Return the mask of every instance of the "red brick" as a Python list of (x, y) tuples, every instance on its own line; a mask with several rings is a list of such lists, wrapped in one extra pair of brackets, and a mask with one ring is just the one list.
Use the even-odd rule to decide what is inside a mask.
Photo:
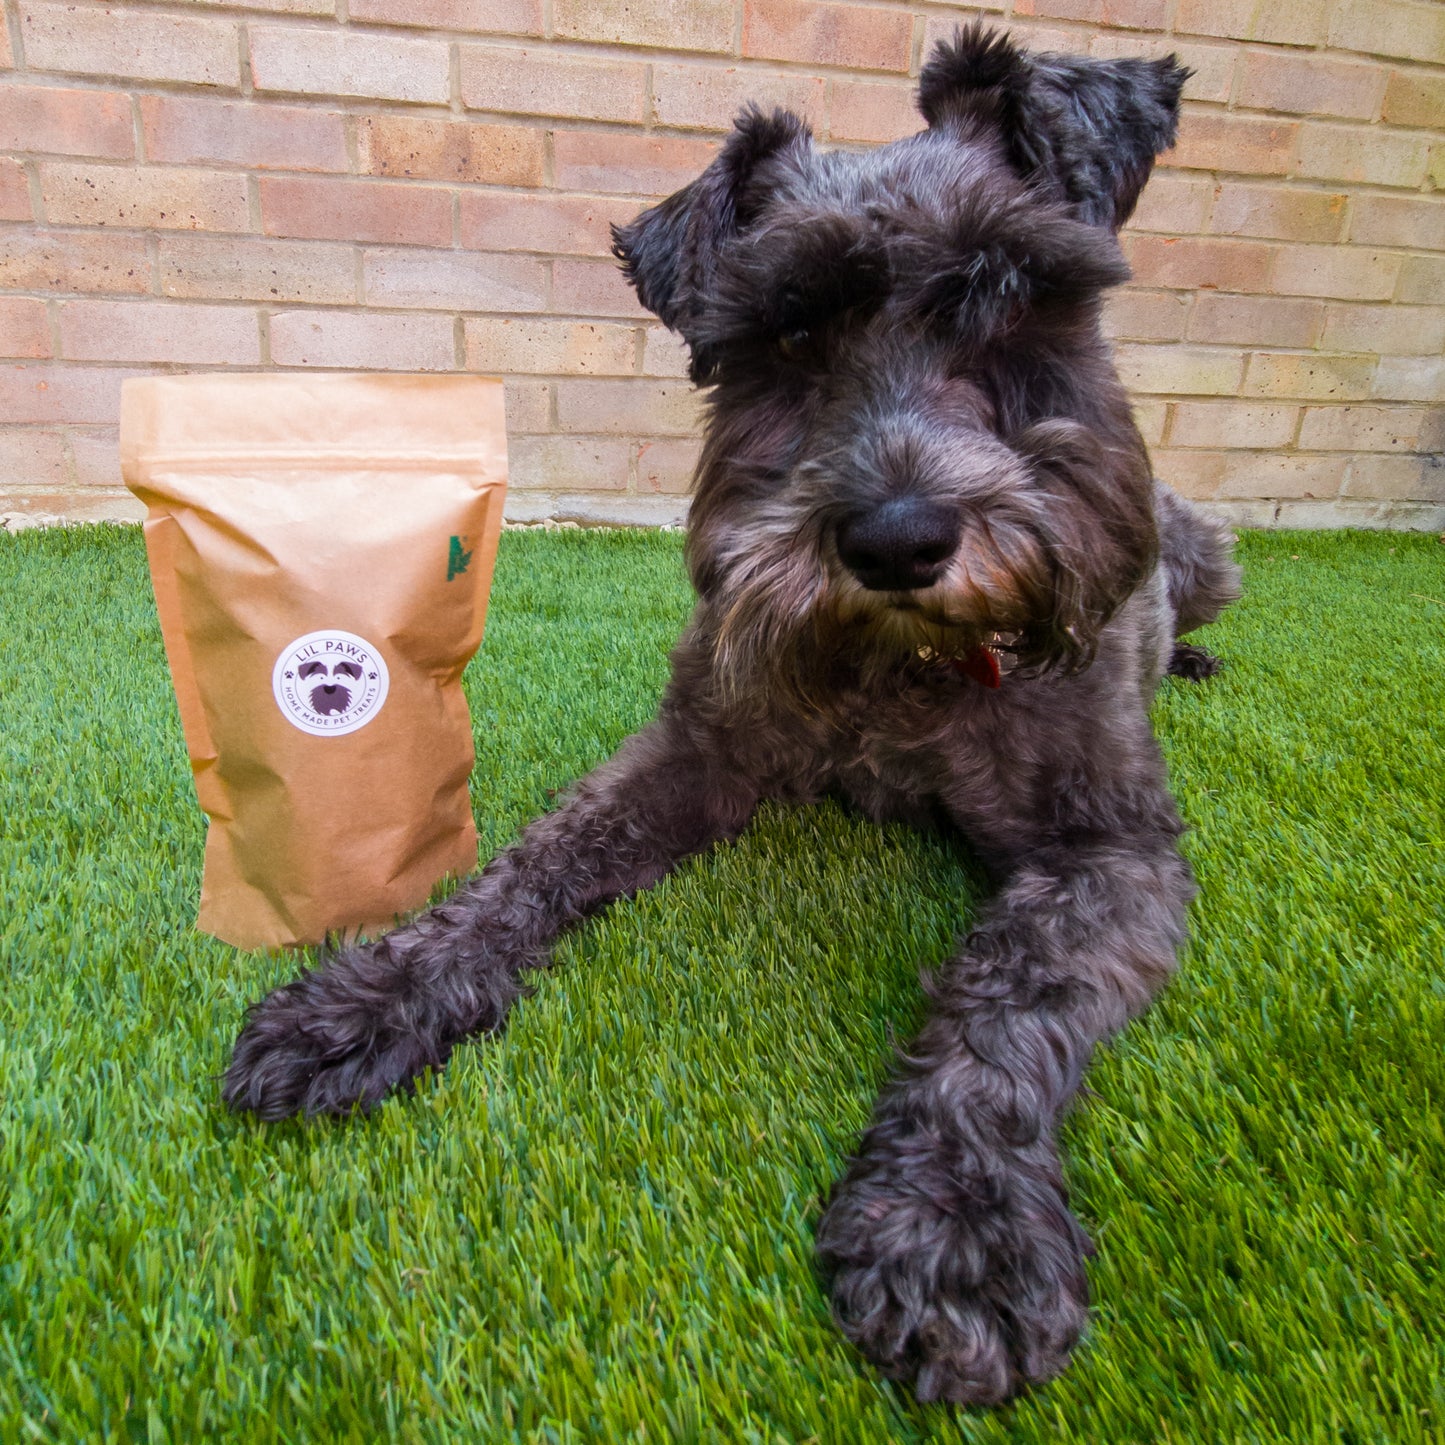
[(140, 103), (146, 157), (149, 162), (203, 163), (259, 169), (344, 172), (349, 169), (342, 112), (275, 103), (248, 103), (164, 95), (144, 95)]
[(1240, 81), (1235, 103), (1243, 108), (1338, 116), (1370, 121), (1376, 114), (1383, 95), (1384, 76), (1378, 65), (1267, 51), (1253, 51), (1242, 55)]
[(1293, 163), (1299, 123), (1189, 110), (1182, 117), (1178, 142), (1162, 159), (1161, 164), (1177, 168), (1273, 175), (1287, 175)]
[(634, 327), (598, 321), (584, 322), (550, 318), (504, 317), (500, 318), (469, 318), (465, 324), (466, 365), (469, 370), (502, 373), (549, 373), (571, 375), (625, 376), (633, 374), (638, 335)]
[(1445, 6), (1411, 0), (1347, 0), (1336, 12), (1331, 23), (1329, 39), (1334, 48), (1412, 59), (1438, 65), (1445, 56)]
[(1147, 395), (1230, 395), (1237, 392), (1244, 360), (1239, 352), (1174, 345), (1121, 344), (1115, 347), (1115, 357), (1121, 379), (1130, 391)]
[(1249, 359), (1241, 394), (1247, 396), (1305, 400), (1347, 401), (1364, 399), (1369, 393), (1377, 361), (1373, 356), (1255, 352)]
[(1345, 194), (1282, 186), (1259, 185), (1225, 181), (1219, 184), (1208, 228), (1217, 234), (1321, 242), (1341, 240), (1343, 236), (1349, 197)]
[(1445, 256), (1416, 255), (1403, 258), (1394, 298), (1397, 302), (1431, 304), (1445, 304)]
[(1283, 448), (1291, 444), (1299, 414), (1298, 406), (1223, 401), (1219, 402), (1180, 402), (1175, 404), (1168, 435), (1170, 446), (1233, 449)]
[(828, 3), (824, 0), (744, 0), (743, 55), (748, 56), (864, 70), (884, 70), (908, 73), (912, 36), (911, 12), (865, 5)]
[(602, 437), (527, 436), (513, 439), (509, 446), (509, 485), (518, 488), (568, 492), (605, 490), (618, 491), (627, 489), (630, 470), (630, 446), (626, 440)]
[(557, 411), (559, 426), (562, 431), (610, 434), (693, 435), (701, 430), (702, 404), (696, 392), (687, 383), (644, 379), (614, 380), (566, 379), (557, 382)]
[(63, 433), (57, 430), (0, 426), (0, 475), (8, 487), (68, 486), (73, 479)]
[(700, 443), (688, 440), (662, 440), (644, 439), (639, 443), (637, 459), (637, 490), (641, 493), (685, 494), (691, 490), (700, 452)]
[(1174, 21), (1175, 31), (1273, 43), (1314, 46), (1325, 41), (1332, 0), (1287, 0), (1286, 4), (1262, 0), (1179, 0)]
[(59, 309), (61, 352), (67, 359), (85, 361), (160, 362), (198, 364), (256, 365), (261, 359), (256, 314), (248, 308), (165, 302), (82, 300), (62, 303)]
[(1386, 300), (1393, 294), (1402, 259), (1396, 254), (1348, 246), (1294, 245), (1280, 248), (1273, 274), (1273, 289), (1280, 294), (1325, 297), (1353, 300)]
[(159, 289), (164, 295), (177, 298), (307, 302), (314, 304), (351, 304), (357, 300), (355, 253), (350, 246), (319, 242), (186, 235), (162, 236), (158, 242)]
[(1144, 189), (1135, 210), (1128, 223), (1130, 230), (1167, 233), (1172, 235), (1196, 233), (1203, 230), (1214, 192), (1214, 184), (1207, 177), (1183, 175), (1170, 172), (1156, 172)]
[(443, 31), (542, 35), (542, 0), (350, 0), (348, 10), (351, 22), (373, 22)]
[(119, 427), (103, 428), (69, 428), (68, 433), (77, 484), (94, 488), (124, 486), (119, 461)]
[(1408, 500), (1438, 503), (1445, 502), (1445, 466), (1441, 466), (1439, 456), (1389, 456), (1373, 455), (1353, 458), (1349, 464), (1347, 480), (1343, 492), (1344, 496), (1391, 500)]
[(1371, 393), (1372, 397), (1393, 401), (1445, 402), (1445, 358), (1437, 355), (1417, 357), (1380, 357)]
[(733, 41), (733, 0), (553, 0), (553, 33), (560, 38), (594, 41), (677, 50), (731, 53)]
[(1299, 140), (1298, 175), (1336, 181), (1362, 182), (1415, 189), (1425, 178), (1430, 149), (1428, 137), (1391, 133), (1376, 126), (1352, 126), (1310, 121), (1303, 126)]
[(1321, 301), (1272, 296), (1246, 296), (1203, 292), (1196, 298), (1188, 329), (1189, 340), (1197, 342), (1241, 344), (1246, 346), (1313, 347), (1320, 333), (1325, 309)]
[(46, 219), (57, 224), (233, 231), (250, 229), (245, 176), (182, 168), (81, 165), (52, 162), (39, 165)]
[(11, 85), (0, 88), (0, 149), (78, 156), (129, 158), (135, 153), (129, 98), (125, 94), (93, 90), (52, 88), (38, 85)]
[(9, 233), (0, 249), (0, 286), (16, 290), (82, 293), (144, 293), (150, 289), (150, 269), (145, 239), (141, 236), (85, 232), (53, 232), (28, 228)]
[(1343, 405), (1328, 407), (1310, 407), (1306, 409), (1300, 433), (1299, 447), (1308, 450), (1379, 451), (1414, 451), (1420, 438), (1422, 414), (1418, 407), (1390, 407)]
[(451, 371), (455, 362), (453, 326), (450, 316), (415, 314), (366, 314), (318, 309), (278, 313), (270, 321), (270, 346), (272, 363), (279, 366), (311, 366), (411, 371)]
[(1350, 237), (1353, 242), (1425, 250), (1445, 250), (1445, 200), (1367, 195), (1357, 196), (1354, 201)]
[(172, 16), (128, 6), (114, 8), (29, 2), (20, 5), (20, 21), (27, 66), (35, 70), (238, 88), (241, 79), (236, 24), (227, 20)]
[(501, 256), (455, 250), (396, 249), (367, 251), (363, 258), (364, 293), (367, 305), (453, 311), (539, 312), (546, 306), (546, 277), (544, 263), (533, 258), (514, 255)]
[(1342, 457), (1286, 455), (1257, 452), (1233, 454), (1227, 457), (1218, 496), (1221, 500), (1239, 498), (1332, 498), (1339, 494), (1344, 478), (1346, 459)]
[(1328, 309), (1322, 345), (1325, 349), (1339, 351), (1375, 352), (1382, 354), (1438, 354), (1445, 349), (1445, 306), (1418, 307), (1395, 304), (1380, 305), (1332, 304)]
[(1112, 293), (1106, 300), (1104, 316), (1106, 334), (1114, 338), (1145, 341), (1176, 340), (1183, 338), (1190, 298), (1166, 291), (1154, 292), (1130, 288)]
[[(21, 162), (11, 158), (0, 158), (0, 220), (13, 221), (30, 221), (33, 215), (28, 180)], [(11, 244), (8, 237), (6, 244)]]
[(798, 113), (816, 127), (822, 127), (825, 113), (826, 81), (821, 77), (755, 68), (704, 64), (658, 65), (652, 67), (652, 99), (654, 119), (660, 124), (676, 128), (722, 131), (730, 129), (738, 113), (751, 101), (766, 109), (780, 107)]
[(443, 41), (306, 28), (251, 25), (249, 29), (251, 69), (257, 90), (333, 96), (347, 96), (445, 104), (450, 97), (449, 46)]
[(558, 131), (554, 138), (556, 185), (561, 189), (662, 196), (675, 190), (693, 180), (717, 152), (717, 143), (699, 139), (591, 132)]
[(121, 384), (127, 377), (140, 373), (117, 367), (84, 367), (45, 363), (0, 367), (0, 413), (9, 423), (114, 423), (119, 414)]
[(460, 49), (460, 81), (463, 104), (472, 110), (640, 123), (646, 116), (647, 84), (646, 66), (638, 62), (581, 60), (540, 48), (535, 50), (463, 45)]
[(884, 143), (915, 133), (925, 127), (916, 106), (913, 85), (903, 82), (869, 82), (840, 79), (834, 82), (832, 101), (829, 108), (829, 136), (836, 140), (872, 143)]
[(612, 317), (617, 316), (641, 318), (648, 315), (615, 262), (559, 259), (553, 263), (552, 311), (559, 314)]
[(638, 213), (641, 203), (631, 198), (512, 193), (497, 191), (463, 191), (460, 197), (459, 243), (462, 247), (496, 252), (531, 251), (546, 254), (605, 256), (611, 252), (610, 225), (626, 223)]
[(0, 297), (0, 355), (9, 358), (45, 358), (51, 354), (50, 337), (45, 303), (39, 299)]
[(1270, 270), (1277, 248), (1248, 241), (1186, 237), (1166, 238), (1133, 234), (1125, 239), (1126, 254), (1139, 285), (1187, 289), (1216, 289), (1240, 292), (1268, 291)]
[(1428, 127), (1437, 130), (1445, 129), (1445, 75), (1398, 70), (1390, 72), (1380, 118), (1393, 125)]
[(398, 182), (262, 177), (259, 182), (263, 229), (268, 235), (301, 238), (406, 243), (439, 246), (451, 244), (451, 194), (446, 189)]
[(544, 134), (540, 129), (514, 125), (465, 123), (404, 116), (367, 116), (357, 119), (358, 164), (361, 171), (368, 174), (502, 185), (538, 186), (543, 182)]

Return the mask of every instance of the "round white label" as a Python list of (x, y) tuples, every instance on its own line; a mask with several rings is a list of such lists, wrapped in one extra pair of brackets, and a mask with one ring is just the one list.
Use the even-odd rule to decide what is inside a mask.
[(352, 733), (369, 723), (384, 706), (389, 687), (389, 672), (380, 651), (358, 635), (336, 629), (321, 629), (297, 638), (282, 651), (274, 666), (272, 681), (274, 697), (283, 715), (298, 729), (316, 736), (334, 736)]

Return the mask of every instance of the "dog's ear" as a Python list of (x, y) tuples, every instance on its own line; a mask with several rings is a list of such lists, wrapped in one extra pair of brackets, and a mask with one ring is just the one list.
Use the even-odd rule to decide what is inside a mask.
[(700, 384), (712, 372), (712, 362), (698, 343), (693, 325), (708, 298), (719, 255), (727, 240), (749, 226), (762, 200), (756, 172), (763, 162), (778, 154), (811, 146), (812, 134), (804, 120), (781, 108), (768, 115), (751, 105), (736, 119), (735, 128), (717, 156), (697, 179), (624, 226), (613, 226), (613, 250), (643, 304), (686, 341), (692, 353), (692, 378)]
[(1157, 60), (1130, 58), (1105, 61), (1054, 53), (1027, 54), (1006, 36), (976, 23), (936, 46), (919, 79), (919, 107), (930, 128), (998, 126), (1013, 166), (1022, 176), (1070, 203), (1085, 221), (1118, 229), (1128, 218), (1159, 154), (1174, 144), (1182, 86), (1191, 73), (1172, 56)]

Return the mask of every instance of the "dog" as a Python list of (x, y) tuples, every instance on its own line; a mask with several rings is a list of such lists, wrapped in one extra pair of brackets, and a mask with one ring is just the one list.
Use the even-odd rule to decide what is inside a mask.
[(1104, 61), (1027, 51), (977, 24), (935, 47), (919, 79), (920, 134), (866, 153), (821, 152), (798, 116), (749, 108), (701, 176), (615, 233), (616, 253), (644, 305), (681, 336), (710, 403), (685, 552), (697, 599), (655, 719), (447, 901), (379, 940), (345, 950), (251, 1009), (223, 1085), (227, 1103), (265, 1118), (368, 1109), (472, 1035), (496, 1030), (561, 931), (743, 829), (762, 798), (802, 803), (835, 794), (874, 819), (947, 826), (964, 837), (998, 887), (973, 928), (926, 984), (934, 1010), (901, 1061), (817, 1227), (818, 1260), (840, 1328), (886, 1376), (911, 1382), (919, 1399), (991, 1404), (1061, 1372), (1087, 1323), (1086, 1236), (1068, 1208), (1055, 1134), (1095, 1048), (1144, 1008), (1173, 971), (1194, 886), (1147, 706), (1163, 673), (1207, 676), (1216, 660), (1177, 638), (1216, 617), (1239, 592), (1228, 531), (1157, 482), (1100, 329), (1102, 295), (1128, 276), (1116, 235), (1175, 130), (1184, 71), (1173, 59)]

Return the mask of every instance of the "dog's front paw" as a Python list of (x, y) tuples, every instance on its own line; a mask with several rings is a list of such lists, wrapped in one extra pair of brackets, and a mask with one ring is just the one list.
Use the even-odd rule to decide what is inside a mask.
[(1089, 1243), (1044, 1170), (1014, 1169), (970, 1179), (937, 1148), (925, 1155), (887, 1157), (884, 1151), (865, 1153), (836, 1187), (818, 1229), (818, 1260), (831, 1289), (833, 1312), (842, 1331), (889, 1378), (913, 1381), (918, 1399), (990, 1406), (1062, 1372), (1087, 1323), (1087, 1285), (1082, 1259)]

